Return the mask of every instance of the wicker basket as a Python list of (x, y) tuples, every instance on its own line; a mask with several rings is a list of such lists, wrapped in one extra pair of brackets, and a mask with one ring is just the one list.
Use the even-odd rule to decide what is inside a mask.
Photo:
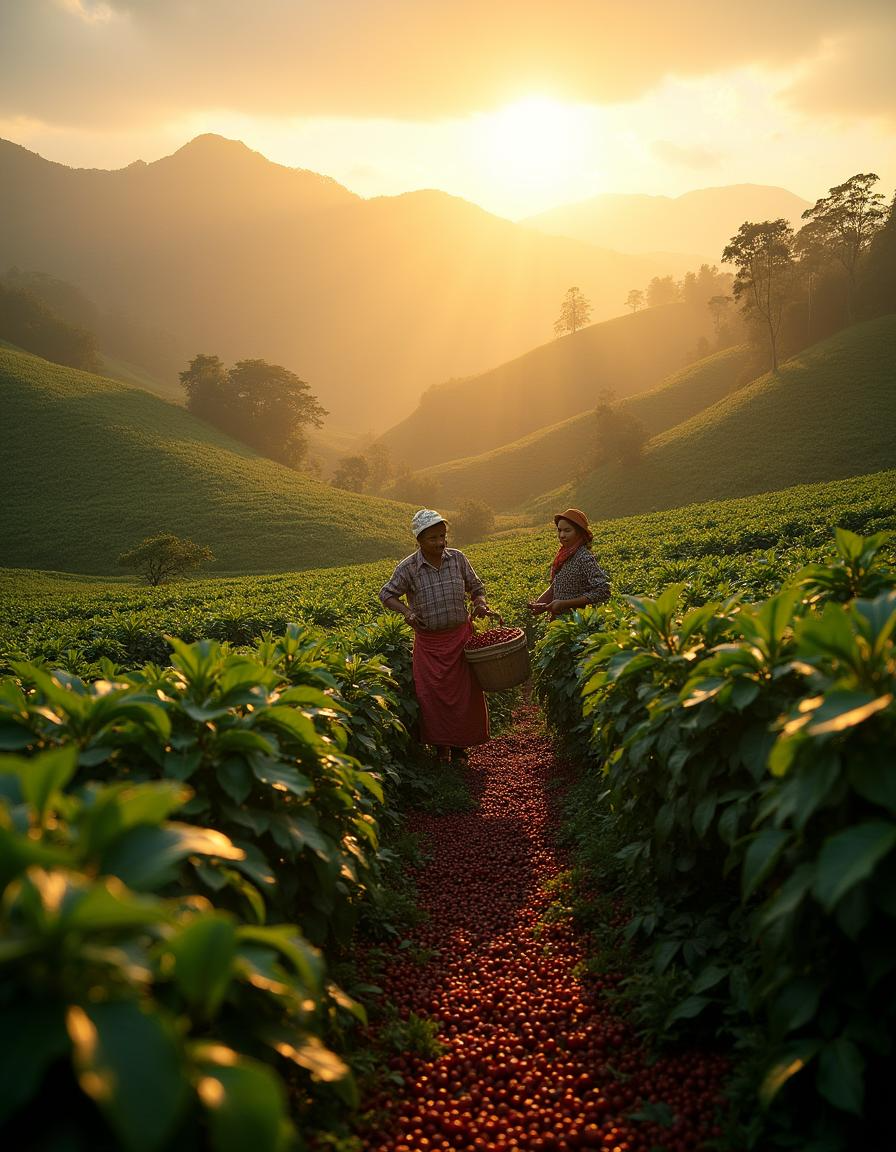
[(472, 667), (482, 689), (487, 692), (496, 692), (516, 687), (524, 683), (531, 675), (526, 635), (522, 633), (517, 637), (479, 649), (465, 649), (465, 657)]

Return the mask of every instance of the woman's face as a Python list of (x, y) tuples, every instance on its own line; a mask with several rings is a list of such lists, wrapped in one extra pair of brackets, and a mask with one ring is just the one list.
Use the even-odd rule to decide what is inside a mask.
[(573, 544), (581, 535), (580, 528), (569, 521), (561, 517), (557, 522), (557, 533), (559, 542), (561, 546), (568, 546)]
[(418, 542), (426, 559), (433, 560), (441, 556), (445, 550), (447, 538), (447, 525), (443, 522), (432, 526), (424, 530), (417, 538)]

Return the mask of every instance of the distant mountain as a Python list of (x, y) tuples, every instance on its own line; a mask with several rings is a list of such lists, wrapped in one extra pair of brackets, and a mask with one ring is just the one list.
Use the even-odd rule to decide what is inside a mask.
[(721, 263), (722, 250), (743, 222), (783, 217), (799, 228), (801, 214), (810, 204), (785, 189), (760, 185), (745, 184), (692, 191), (677, 197), (619, 194), (603, 194), (585, 201), (555, 208), (526, 219), (523, 223), (552, 235), (565, 236), (596, 245), (609, 245), (620, 251), (643, 254), (659, 248), (701, 253), (708, 263)]
[(890, 315), (846, 329), (796, 355), (781, 365), (779, 374), (766, 373), (695, 416), (655, 437), (648, 445), (643, 460), (635, 466), (607, 465), (529, 505), (529, 512), (541, 519), (553, 508), (571, 504), (582, 508), (595, 520), (606, 519), (767, 492), (792, 486), (866, 474), (896, 467), (896, 394), (893, 365), (896, 360), (896, 316)]
[(574, 334), (551, 341), (489, 371), (429, 389), (414, 412), (380, 438), (396, 460), (406, 461), (413, 470), (490, 451), (571, 416), (593, 409), (601, 392), (610, 390), (618, 400), (657, 386), (668, 374), (691, 361), (699, 337), (709, 334), (710, 318), (680, 303), (640, 311), (585, 327)]
[(657, 275), (681, 275), (696, 263), (690, 256), (623, 255), (514, 224), (455, 197), (430, 190), (364, 201), (329, 178), (275, 164), (238, 142), (203, 135), (167, 158), (148, 164), (138, 162), (118, 171), (71, 169), (44, 159), (12, 143), (0, 140), (0, 266), (41, 271), (79, 286), (102, 310), (120, 306), (149, 330), (174, 333), (183, 350), (218, 354), (225, 362), (258, 357), (286, 366), (307, 380), (338, 428), (380, 431), (409, 413), (426, 387), (503, 362), (550, 335), (565, 290), (577, 284), (593, 304), (595, 321), (621, 313), (627, 291)]
[(63, 367), (23, 353), (0, 349), (0, 457), (3, 461), (4, 497), (0, 511), (0, 556), (5, 566), (107, 574), (115, 571), (117, 556), (149, 535), (168, 530), (212, 548), (218, 571), (282, 571), (399, 557), (407, 552), (411, 508), (334, 489), (264, 458), (193, 417), (186, 410), (116, 381)]
[[(419, 473), (424, 480), (438, 482), (440, 507), (451, 509), (468, 499), (483, 499), (498, 512), (510, 511), (587, 469), (596, 452), (597, 425), (594, 411), (588, 411), (511, 443), (475, 457), (451, 461)], [(747, 383), (753, 374), (753, 353), (749, 345), (739, 345), (714, 353), (668, 376), (658, 387), (621, 400), (619, 408), (637, 419), (651, 437), (682, 422)]]

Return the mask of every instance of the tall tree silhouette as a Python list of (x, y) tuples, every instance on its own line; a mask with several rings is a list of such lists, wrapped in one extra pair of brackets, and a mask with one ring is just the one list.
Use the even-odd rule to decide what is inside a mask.
[(794, 233), (790, 224), (783, 218), (759, 223), (745, 222), (723, 251), (722, 260), (737, 267), (733, 290), (735, 298), (741, 303), (746, 315), (755, 318), (764, 325), (768, 338), (772, 370), (778, 372), (778, 336), (785, 307), (792, 293), (793, 281), (793, 255)]
[(592, 306), (578, 287), (574, 286), (568, 289), (562, 301), (560, 315), (554, 325), (555, 336), (561, 336), (568, 333), (573, 334), (580, 328), (587, 324), (592, 311)]

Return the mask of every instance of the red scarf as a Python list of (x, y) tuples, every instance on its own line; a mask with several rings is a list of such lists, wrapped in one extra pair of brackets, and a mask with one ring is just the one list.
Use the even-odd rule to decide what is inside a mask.
[(552, 562), (551, 569), (551, 580), (553, 580), (559, 570), (578, 550), (581, 545), (581, 541), (568, 545), (564, 545), (559, 548)]

